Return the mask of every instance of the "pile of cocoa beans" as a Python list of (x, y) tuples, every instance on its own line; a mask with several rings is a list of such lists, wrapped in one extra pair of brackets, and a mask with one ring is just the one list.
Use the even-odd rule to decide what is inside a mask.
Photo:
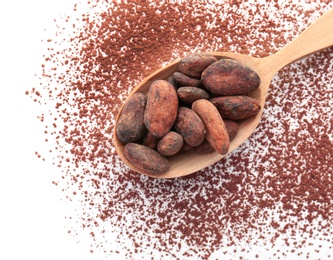
[(124, 105), (116, 125), (116, 133), (118, 138), (124, 145), (124, 153), (129, 162), (138, 168), (150, 173), (161, 174), (169, 171), (169, 162), (167, 158), (178, 153), (194, 149), (199, 153), (205, 153), (216, 152), (223, 155), (228, 153), (230, 142), (238, 133), (238, 121), (254, 116), (259, 112), (260, 108), (258, 101), (248, 96), (248, 94), (258, 88), (260, 84), (260, 79), (257, 73), (235, 60), (227, 58), (218, 60), (215, 56), (205, 53), (193, 53), (180, 60), (178, 71), (168, 78), (154, 81), (151, 85), (147, 94), (135, 93)]

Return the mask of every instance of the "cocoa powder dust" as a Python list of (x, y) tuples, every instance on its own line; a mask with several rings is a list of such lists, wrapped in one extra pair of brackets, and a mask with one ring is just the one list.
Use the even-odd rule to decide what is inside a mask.
[(333, 205), (333, 151), (332, 119), (333, 109), (333, 48), (327, 49), (282, 69), (273, 80), (262, 120), (254, 134), (235, 152), (208, 168), (189, 176), (170, 180), (149, 178), (129, 170), (118, 157), (113, 146), (113, 130), (115, 117), (129, 92), (147, 75), (169, 62), (195, 51), (230, 51), (263, 57), (274, 53), (293, 39), (310, 24), (333, 6), (325, 1), (227, 1), (196, 2), (170, 1), (155, 3), (151, 1), (92, 1), (76, 3), (70, 15), (60, 16), (54, 20), (54, 28), (46, 28), (48, 35), (43, 41), (45, 48), (44, 62), (38, 75), (39, 86), (24, 93), (43, 108), (38, 118), (45, 127), (45, 146), (50, 152), (35, 152), (38, 157), (59, 167), (59, 175), (54, 177), (54, 183), (60, 189), (62, 198), (73, 204), (74, 212), (66, 216), (68, 233), (79, 241), (85, 238), (90, 240), (90, 251), (124, 259), (213, 259), (246, 258), (279, 259), (291, 258), (314, 259), (323, 256), (327, 258), (333, 257)]

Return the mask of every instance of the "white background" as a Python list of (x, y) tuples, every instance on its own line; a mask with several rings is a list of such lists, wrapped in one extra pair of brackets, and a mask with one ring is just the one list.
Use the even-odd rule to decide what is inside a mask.
[(98, 259), (98, 255), (90, 255), (88, 247), (84, 242), (77, 244), (66, 232), (64, 215), (65, 207), (59, 199), (59, 191), (51, 182), (52, 172), (58, 170), (54, 166), (37, 158), (35, 153), (43, 143), (43, 126), (37, 118), (41, 108), (38, 104), (34, 104), (31, 99), (25, 95), (25, 91), (31, 89), (35, 83), (34, 73), (40, 68), (42, 56), (41, 40), (43, 35), (44, 29), (53, 23), (53, 19), (59, 15), (68, 13), (72, 10), (74, 1), (70, 0), (32, 0), (28, 1), (21, 0), (17, 1), (0, 1), (0, 30), (1, 34), (0, 47), (0, 80), (1, 84), (0, 101), (0, 116), (1, 120), (0, 133), (1, 164), (0, 197), (0, 259), (6, 260), (15, 259)]

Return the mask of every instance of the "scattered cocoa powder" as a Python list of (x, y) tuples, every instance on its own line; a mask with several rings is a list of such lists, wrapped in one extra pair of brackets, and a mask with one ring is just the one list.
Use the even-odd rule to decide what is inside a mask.
[(123, 2), (92, 0), (86, 3), (75, 4), (72, 16), (65, 15), (55, 19), (54, 35), (43, 40), (46, 49), (39, 79), (40, 85), (24, 93), (43, 107), (43, 112), (39, 118), (44, 127), (50, 154), (35, 154), (59, 167), (59, 174), (53, 182), (75, 206), (75, 214), (68, 215), (68, 234), (80, 240), (88, 237), (91, 242), (90, 252), (101, 251), (107, 256), (121, 256), (127, 259), (196, 259), (247, 258), (253, 255), (257, 258), (305, 258), (332, 257), (333, 169), (332, 135), (333, 93), (333, 48), (327, 49), (281, 70), (272, 82), (263, 118), (257, 130), (242, 146), (226, 158), (208, 168), (189, 176), (175, 179), (152, 179), (128, 170), (116, 155), (112, 141), (115, 116), (127, 95), (140, 80), (166, 63), (195, 51), (232, 51), (262, 57), (275, 53), (333, 5), (324, 1), (267, 1), (261, 4), (255, 1), (203, 2), (183, 2), (169, 1), (157, 3), (146, 1)]

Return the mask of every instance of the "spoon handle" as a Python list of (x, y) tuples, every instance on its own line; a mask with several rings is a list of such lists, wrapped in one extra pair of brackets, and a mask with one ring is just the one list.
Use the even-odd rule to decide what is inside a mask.
[(272, 65), (274, 64), (274, 67), (276, 72), (285, 66), (293, 62), (318, 51), (324, 49), (333, 45), (333, 8), (323, 15), (316, 21), (312, 24), (297, 37), (283, 48), (276, 53), (268, 57), (267, 57)]

